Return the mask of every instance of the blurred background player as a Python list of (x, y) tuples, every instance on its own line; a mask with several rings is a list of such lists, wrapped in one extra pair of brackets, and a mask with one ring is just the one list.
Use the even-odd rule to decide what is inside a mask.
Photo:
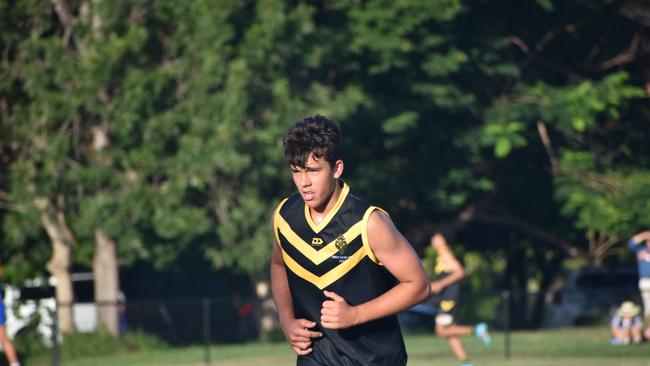
[(611, 328), (612, 336), (611, 343), (617, 345), (641, 344), (642, 339), (642, 330), (643, 324), (640, 316), (639, 315), (640, 311), (639, 306), (630, 301), (624, 301), (617, 310), (611, 322)]
[(460, 281), (465, 275), (464, 269), (450, 249), (444, 236), (440, 233), (435, 233), (431, 239), (431, 244), (437, 253), (436, 264), (434, 269), (435, 279), (431, 284), (431, 291), (438, 306), (438, 314), (436, 318), (436, 334), (442, 337), (446, 337), (452, 350), (463, 366), (471, 366), (471, 363), (460, 338), (466, 336), (474, 334), (487, 346), (491, 345), (491, 340), (486, 323), (479, 323), (475, 327), (456, 324), (460, 294)]
[(2, 282), (3, 272), (2, 259), (0, 256), (0, 343), (10, 366), (20, 366), (15, 349), (12, 343), (7, 334), (5, 326), (5, 311), (3, 299), (3, 289)]

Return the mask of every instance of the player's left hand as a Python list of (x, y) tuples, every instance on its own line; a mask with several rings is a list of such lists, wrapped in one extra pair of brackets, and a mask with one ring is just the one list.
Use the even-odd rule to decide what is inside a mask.
[(358, 312), (357, 308), (348, 304), (346, 300), (334, 292), (324, 291), (324, 294), (330, 299), (323, 302), (321, 310), (321, 324), (324, 328), (335, 329), (343, 329), (358, 324)]

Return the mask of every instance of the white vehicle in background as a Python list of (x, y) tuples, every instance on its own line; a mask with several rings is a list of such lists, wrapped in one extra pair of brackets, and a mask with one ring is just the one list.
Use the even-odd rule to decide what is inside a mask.
[(14, 286), (5, 284), (3, 297), (5, 306), (6, 316), (6, 328), (8, 336), (12, 339), (15, 339), (21, 331), (26, 330), (31, 323), (36, 322), (36, 329), (45, 344), (51, 345), (52, 333), (52, 318), (56, 303), (52, 291), (51, 295), (48, 290), (51, 286), (46, 284), (40, 279), (26, 281), (23, 291)]
[[(51, 345), (56, 307), (55, 292), (56, 280), (53, 276), (46, 280), (39, 278), (25, 281), (24, 286), (20, 288), (9, 285), (4, 286), (4, 299), (6, 311), (6, 329), (9, 337), (13, 339), (30, 325), (35, 323), (36, 329), (45, 344)], [(76, 331), (84, 333), (96, 331), (97, 325), (97, 309), (94, 300), (94, 280), (92, 272), (71, 273), (75, 298), (73, 306), (73, 319)], [(120, 291), (121, 301), (124, 296)]]

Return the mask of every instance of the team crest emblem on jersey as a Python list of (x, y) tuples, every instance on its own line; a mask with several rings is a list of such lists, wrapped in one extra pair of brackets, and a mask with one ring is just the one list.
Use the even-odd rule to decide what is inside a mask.
[(319, 246), (324, 244), (323, 239), (317, 237), (313, 237), (312, 240), (311, 245), (314, 246)]
[(341, 235), (335, 239), (335, 246), (338, 250), (340, 255), (342, 255), (344, 252), (348, 244), (343, 236), (344, 235)]

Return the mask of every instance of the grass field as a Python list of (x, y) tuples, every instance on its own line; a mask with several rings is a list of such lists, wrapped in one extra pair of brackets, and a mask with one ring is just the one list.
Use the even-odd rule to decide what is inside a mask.
[[(511, 359), (505, 359), (503, 334), (494, 334), (494, 344), (489, 348), (484, 347), (479, 341), (473, 338), (466, 338), (465, 345), (476, 366), (513, 366), (517, 365), (528, 366), (585, 365), (606, 366), (650, 366), (650, 344), (646, 343), (638, 346), (613, 346), (608, 343), (608, 330), (604, 326), (595, 328), (579, 328), (555, 331), (517, 332), (511, 334)], [(217, 346), (211, 348), (211, 366), (282, 366), (295, 365), (295, 359), (286, 344), (252, 343), (253, 344)], [(144, 353), (135, 353), (97, 357), (74, 360), (63, 360), (62, 366), (107, 366), (120, 365), (149, 366), (166, 365), (197, 366), (204, 365), (204, 349), (199, 347), (163, 350)], [(458, 365), (445, 341), (430, 335), (406, 335), (406, 342), (409, 355), (409, 366), (423, 366), (427, 365), (444, 366)], [(32, 363), (26, 366), (44, 366), (50, 363), (46, 361)]]

